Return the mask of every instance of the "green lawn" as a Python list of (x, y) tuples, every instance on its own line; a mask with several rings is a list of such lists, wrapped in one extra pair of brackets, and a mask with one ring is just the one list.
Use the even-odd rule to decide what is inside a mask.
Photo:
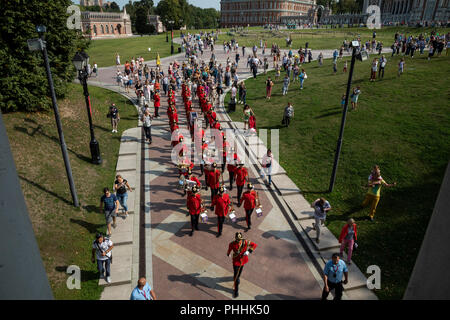
[[(322, 68), (315, 62), (303, 65), (308, 75), (301, 92), (298, 82), (291, 83), (287, 97), (281, 94), (283, 74), (275, 84), (270, 102), (265, 99), (264, 75), (245, 81), (248, 89), (247, 102), (256, 113), (258, 128), (280, 129), (280, 161), (290, 177), (302, 191), (309, 202), (322, 195), (329, 200), (333, 209), (327, 219), (326, 225), (338, 238), (341, 228), (349, 217), (353, 217), (359, 226), (358, 247), (353, 259), (363, 272), (370, 265), (378, 265), (382, 270), (381, 282), (382, 288), (376, 292), (380, 299), (401, 299), (413, 268), (450, 156), (450, 111), (448, 77), (450, 70), (450, 57), (435, 58), (428, 62), (425, 56), (406, 59), (405, 73), (400, 77), (396, 75), (399, 58), (387, 55), (388, 62), (384, 79), (373, 83), (369, 82), (371, 60), (356, 63), (353, 84), (361, 86), (358, 110), (348, 113), (336, 182), (333, 193), (327, 193), (342, 114), (340, 105), (341, 97), (345, 92), (348, 74), (342, 74), (342, 61), (338, 62), (338, 74), (333, 76), (331, 60), (326, 60)], [(360, 210), (360, 206), (366, 191), (363, 187), (374, 163), (380, 165), (382, 176), (388, 183), (397, 182), (397, 188), (383, 188), (380, 202), (373, 222), (367, 219), (368, 209)], [(288, 101), (292, 102), (295, 109), (295, 116), (289, 128), (281, 127), (282, 112)], [(238, 107), (236, 113), (230, 114), (234, 121), (243, 121), (242, 107)], [(274, 72), (269, 74), (274, 80)]]
[[(90, 57), (91, 65), (97, 63), (99, 67), (106, 67), (115, 65), (116, 62), (115, 57), (118, 52), (120, 56), (121, 64), (124, 64), (126, 60), (130, 61), (134, 57), (136, 58), (140, 56), (144, 57), (145, 60), (155, 60), (158, 52), (161, 58), (162, 58), (170, 55), (171, 45), (171, 38), (169, 32), (169, 42), (166, 42), (166, 34), (118, 39), (92, 40), (90, 46), (87, 52)], [(174, 54), (178, 53), (178, 44), (174, 43)], [(151, 51), (147, 50), (151, 47)]]
[[(102, 290), (98, 285), (98, 273), (95, 265), (91, 261), (91, 245), (97, 231), (106, 232), (104, 216), (98, 212), (99, 200), (104, 186), (112, 187), (119, 148), (121, 132), (136, 125), (137, 113), (135, 107), (121, 96), (104, 89), (89, 87), (93, 111), (93, 120), (95, 127), (95, 136), (99, 142), (103, 163), (98, 166), (90, 163), (90, 152), (89, 147), (90, 137), (87, 113), (81, 86), (72, 84), (67, 98), (58, 102), (66, 142), (80, 204), (80, 208), (73, 207), (63, 161), (53, 112), (39, 113), (16, 113), (4, 114), (4, 119), (19, 178), (48, 277), (56, 299), (99, 299)], [(81, 290), (68, 290), (66, 286), (67, 275), (66, 270), (68, 265), (78, 265), (82, 271)], [(112, 134), (109, 121), (106, 117), (109, 106), (114, 101), (118, 107), (122, 118), (119, 124), (119, 133)]]
[[(269, 51), (272, 43), (276, 43), (282, 48), (287, 48), (285, 39), (290, 35), (292, 36), (292, 49), (304, 48), (307, 41), (310, 49), (330, 49), (339, 48), (342, 44), (344, 39), (351, 40), (355, 38), (359, 35), (364, 42), (372, 39), (372, 32), (374, 31), (367, 28), (350, 28), (328, 29), (306, 29), (270, 31), (269, 29), (257, 28), (249, 28), (248, 33), (247, 31), (236, 33), (232, 35), (227, 34), (229, 29), (223, 29), (218, 42), (220, 44), (233, 38), (237, 40), (241, 48), (244, 44), (247, 47), (251, 47), (256, 44), (259, 48), (260, 43), (260, 39), (266, 40)], [(396, 32), (417, 35), (421, 33), (430, 33), (433, 29), (440, 33), (446, 33), (450, 31), (450, 28), (421, 28), (399, 27), (385, 27), (377, 31), (376, 40), (381, 40), (385, 47), (390, 47), (394, 40), (394, 36)]]

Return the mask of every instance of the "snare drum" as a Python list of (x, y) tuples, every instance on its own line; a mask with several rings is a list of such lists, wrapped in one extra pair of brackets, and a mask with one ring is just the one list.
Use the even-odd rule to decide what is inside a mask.
[(258, 208), (257, 207), (255, 211), (257, 216), (257, 217), (261, 217), (263, 214), (262, 209), (263, 208), (259, 207)]
[(231, 211), (228, 215), (228, 216), (231, 221), (231, 222), (235, 223), (237, 219), (236, 216), (234, 209), (233, 211)]
[(202, 222), (205, 223), (208, 221), (208, 217), (206, 209), (205, 211), (203, 211), (200, 215)]

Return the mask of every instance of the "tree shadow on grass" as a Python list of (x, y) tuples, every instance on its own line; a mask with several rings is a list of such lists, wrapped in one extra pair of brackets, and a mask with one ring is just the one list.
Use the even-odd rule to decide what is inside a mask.
[[(30, 136), (30, 137), (34, 137), (36, 133), (38, 133), (47, 138), (60, 145), (60, 141), (58, 138), (49, 135), (44, 132), (41, 125), (39, 125), (35, 128), (30, 127), (28, 128), (21, 127), (16, 125), (14, 128), (15, 130), (26, 134)], [(91, 163), (92, 162), (91, 158), (89, 158), (72, 150), (66, 146), (67, 150), (73, 154), (78, 158), (83, 161)], [(37, 123), (30, 119), (29, 119), (25, 119), (25, 121), (35, 123)], [(29, 129), (33, 130), (30, 132), (27, 130)]]
[(77, 224), (83, 227), (87, 230), (92, 234), (95, 234), (99, 232), (102, 232), (104, 227), (105, 227), (105, 224), (93, 224), (86, 221), (77, 219), (72, 219), (71, 217), (70, 222), (73, 223)]
[(52, 191), (47, 189), (39, 184), (28, 179), (20, 175), (17, 176), (22, 180), (47, 193), (55, 197), (60, 200), (69, 205), (70, 205), (74, 204), (70, 201), (64, 198)]

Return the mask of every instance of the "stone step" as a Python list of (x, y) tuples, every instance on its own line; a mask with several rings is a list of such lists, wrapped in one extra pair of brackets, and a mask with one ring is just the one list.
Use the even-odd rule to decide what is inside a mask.
[[(348, 281), (347, 285), (344, 285), (345, 290), (353, 290), (361, 288), (367, 288), (367, 278), (356, 265), (352, 260), (352, 265), (347, 265), (349, 273), (348, 277)], [(339, 249), (330, 249), (321, 251), (320, 252), (321, 257), (324, 264), (331, 259), (332, 253), (339, 253)], [(347, 260), (347, 256), (345, 252), (341, 258), (341, 259), (345, 261)]]
[(116, 171), (116, 172), (131, 171), (136, 171), (136, 162), (137, 158), (136, 154), (132, 155), (124, 155), (119, 157), (117, 162)]
[(130, 128), (123, 132), (121, 139), (121, 143), (126, 142), (134, 142), (132, 141), (138, 142), (140, 141), (141, 133), (141, 131), (142, 129), (138, 127), (134, 128)]
[(316, 221), (313, 219), (304, 219), (298, 221), (301, 227), (305, 232), (308, 236), (314, 249), (322, 251), (329, 249), (339, 248), (340, 246), (339, 242), (329, 229), (323, 226), (321, 229), (320, 242), (318, 245), (316, 242), (316, 231), (311, 224)]
[(272, 181), (274, 185), (281, 195), (284, 196), (294, 194), (300, 194), (300, 190), (290, 178), (286, 175), (276, 175), (272, 177)]
[(314, 217), (314, 210), (311, 206), (309, 202), (307, 202), (303, 195), (299, 194), (291, 194), (293, 195), (289, 195), (283, 196), (283, 198), (286, 203), (297, 219), (298, 220), (306, 219), (310, 219)]
[(120, 146), (119, 152), (119, 156), (128, 155), (135, 155), (137, 152), (138, 147), (138, 143), (135, 141), (130, 141), (126, 143), (121, 143)]
[[(111, 283), (108, 284), (104, 279), (99, 279), (99, 286), (117, 286), (131, 283), (131, 274), (132, 254), (132, 250), (133, 246), (131, 244), (127, 245), (119, 246), (113, 248), (112, 252), (113, 258), (113, 262), (111, 265)], [(113, 234), (112, 240), (114, 244), (114, 232)]]
[(122, 284), (124, 285), (109, 286), (105, 287), (102, 293), (100, 300), (129, 300), (130, 298), (131, 293), (134, 288), (133, 288), (132, 284)]
[(112, 235), (111, 239), (115, 245), (119, 246), (120, 245), (125, 245), (133, 243), (133, 227), (134, 215), (130, 213), (126, 219), (123, 215), (116, 217), (116, 228), (112, 228)]

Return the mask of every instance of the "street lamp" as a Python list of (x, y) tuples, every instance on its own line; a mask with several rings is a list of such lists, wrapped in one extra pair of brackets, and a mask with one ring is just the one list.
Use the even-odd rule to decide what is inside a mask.
[(171, 54), (175, 53), (174, 52), (173, 43), (173, 26), (174, 22), (175, 21), (171, 20), (167, 22), (171, 25)]
[(88, 116), (89, 122), (91, 139), (90, 144), (91, 159), (93, 164), (102, 164), (102, 159), (100, 154), (99, 143), (95, 138), (93, 126), (92, 121), (92, 112), (90, 99), (87, 84), (87, 80), (88, 76), (87, 67), (89, 63), (89, 56), (84, 52), (77, 52), (72, 60), (75, 67), (78, 72), (78, 78), (80, 82), (83, 86), (84, 93)]
[(74, 207), (79, 207), (79, 203), (75, 186), (73, 179), (72, 172), (68, 155), (67, 148), (64, 137), (58, 108), (50, 66), (46, 46), (46, 42), (44, 39), (44, 35), (46, 31), (46, 27), (42, 25), (36, 26), (36, 30), (40, 37), (35, 39), (28, 39), (27, 41), (28, 47), (30, 51), (42, 51), (44, 59), (44, 63), (46, 68), (47, 77), (51, 95), (52, 103), (54, 111), (57, 128), (58, 131), (61, 149), (65, 165), (66, 172), (73, 201)]
[(339, 160), (343, 137), (347, 112), (348, 108), (348, 102), (352, 80), (353, 71), (354, 71), (355, 60), (357, 59), (361, 61), (367, 60), (368, 56), (367, 52), (360, 50), (358, 41), (352, 41), (351, 46), (353, 49), (352, 53), (352, 57), (349, 74), (347, 85), (345, 101), (344, 109), (343, 111), (340, 130), (335, 157), (331, 178), (330, 179), (329, 192), (332, 192), (334, 186), (338, 164)]

